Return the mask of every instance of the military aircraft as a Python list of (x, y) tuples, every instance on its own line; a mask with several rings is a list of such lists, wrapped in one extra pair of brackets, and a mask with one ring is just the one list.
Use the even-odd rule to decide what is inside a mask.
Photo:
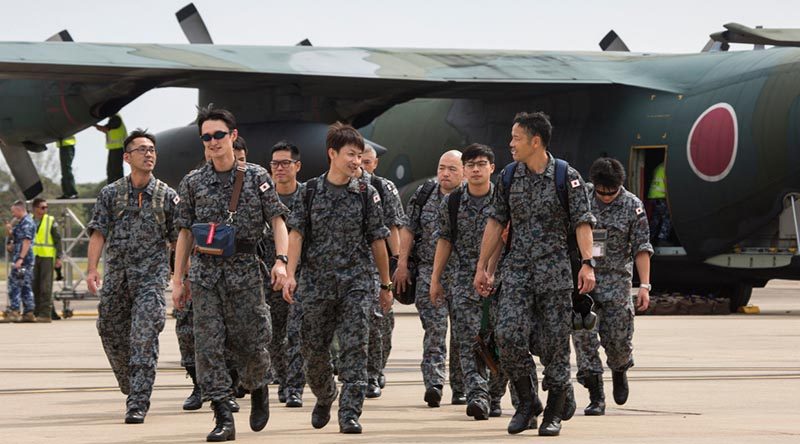
[[(266, 165), (269, 145), (284, 137), (302, 145), (305, 177), (325, 170), (324, 135), (327, 125), (336, 120), (351, 122), (369, 139), (388, 148), (377, 172), (409, 190), (432, 173), (441, 152), (478, 141), (495, 147), (501, 164), (510, 160), (507, 147), (512, 117), (520, 110), (542, 110), (549, 113), (556, 128), (550, 150), (585, 173), (596, 156), (614, 156), (628, 165), (628, 188), (642, 197), (655, 165), (665, 162), (668, 180), (668, 200), (678, 247), (659, 247), (654, 261), (652, 283), (657, 287), (701, 291), (712, 290), (730, 298), (733, 309), (748, 302), (751, 290), (774, 278), (800, 279), (796, 199), (800, 194), (800, 48), (800, 30), (755, 29), (729, 23), (726, 32), (714, 34), (708, 51), (696, 54), (672, 55), (633, 53), (612, 33), (602, 43), (605, 53), (429, 49), (329, 48), (306, 46), (269, 47), (213, 45), (194, 7), (178, 14), (192, 45), (49, 43), (0, 43), (0, 80), (0, 126), (4, 154), (26, 194), (37, 193), (26, 151), (80, 130), (108, 116), (151, 88), (174, 86), (199, 89), (200, 104), (214, 103), (234, 111), (253, 150), (249, 160)], [(159, 133), (159, 166), (156, 174), (174, 185), (200, 160), (198, 134), (194, 125)], [(729, 43), (769, 44), (776, 47), (761, 51), (724, 51)]]

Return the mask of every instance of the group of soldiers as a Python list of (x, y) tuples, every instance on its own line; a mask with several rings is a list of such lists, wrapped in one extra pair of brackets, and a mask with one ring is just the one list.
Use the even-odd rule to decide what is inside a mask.
[[(152, 175), (157, 155), (155, 136), (137, 129), (124, 140), (123, 160), (131, 166), (131, 174), (104, 187), (97, 199), (90, 228), (88, 286), (93, 293), (101, 286), (97, 266), (105, 248), (105, 267), (97, 326), (106, 353), (122, 392), (127, 395), (125, 423), (142, 423), (148, 411), (159, 351), (158, 337), (165, 324), (165, 288), (171, 285), (182, 362), (195, 386), (183, 409), (193, 410), (210, 400), (216, 421), (207, 441), (235, 440), (236, 396), (251, 393), (250, 429), (260, 432), (269, 420), (268, 384), (277, 378), (281, 403), (300, 408), (306, 382), (317, 399), (311, 417), (312, 427), (323, 428), (330, 420), (332, 403), (339, 397), (338, 421), (341, 433), (362, 433), (360, 418), (365, 397), (380, 397), (391, 341), (393, 292), (412, 292), (425, 331), (421, 367), (425, 388), (423, 398), (429, 407), (439, 407), (446, 376), (448, 322), (452, 324), (449, 374), (453, 404), (466, 404), (466, 414), (479, 420), (502, 415), (500, 400), (509, 384), (516, 411), (508, 427), (509, 434), (535, 428), (543, 411), (539, 435), (556, 435), (575, 409), (569, 362), (571, 335), (578, 355), (578, 381), (589, 389), (591, 401), (586, 415), (605, 413), (599, 345), (604, 345), (613, 374), (615, 402), (622, 404), (627, 398), (626, 370), (631, 367), (634, 302), (630, 296), (634, 260), (642, 283), (634, 305), (647, 308), (650, 247), (647, 222), (641, 202), (622, 187), (625, 172), (617, 160), (602, 158), (589, 170), (593, 184), (585, 184), (579, 173), (546, 151), (553, 129), (544, 113), (520, 113), (513, 120), (511, 150), (514, 161), (494, 184), (495, 158), (492, 148), (478, 144), (443, 154), (435, 177), (418, 188), (404, 211), (394, 183), (373, 174), (378, 158), (355, 128), (339, 123), (330, 126), (326, 140), (329, 169), (321, 176), (299, 184), (300, 149), (285, 141), (273, 146), (269, 171), (246, 161), (247, 148), (231, 112), (210, 105), (198, 111), (197, 124), (207, 160), (184, 177), (177, 192)], [(592, 293), (598, 326), (573, 333), (573, 325), (587, 318), (573, 312), (573, 299)], [(544, 364), (543, 390), (549, 392), (545, 405), (539, 400), (534, 355)], [(572, 232), (576, 238), (578, 263), (574, 280), (568, 245)], [(174, 252), (171, 279), (168, 243)]]

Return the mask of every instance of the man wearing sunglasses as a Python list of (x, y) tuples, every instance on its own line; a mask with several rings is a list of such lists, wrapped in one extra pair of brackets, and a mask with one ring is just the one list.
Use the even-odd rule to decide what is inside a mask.
[[(628, 395), (627, 370), (634, 365), (632, 340), (635, 309), (643, 311), (649, 307), (649, 283), (650, 257), (653, 253), (653, 248), (649, 240), (649, 230), (647, 218), (641, 201), (633, 194), (624, 189), (625, 172), (621, 162), (611, 158), (599, 158), (589, 168), (591, 184), (587, 186), (594, 191), (591, 200), (592, 213), (598, 218), (593, 237), (594, 241), (593, 254), (596, 261), (596, 276), (597, 286), (592, 294), (598, 319), (593, 330), (573, 330), (573, 340), (578, 367), (577, 380), (590, 391), (590, 403), (584, 410), (585, 415), (594, 416), (605, 415), (605, 399), (603, 387), (603, 366), (598, 352), (601, 344), (606, 352), (608, 366), (612, 371), (614, 401), (621, 406), (626, 402)], [(634, 261), (640, 281), (635, 307), (630, 295), (632, 283)]]
[(142, 423), (149, 408), (159, 352), (158, 336), (165, 324), (165, 303), (164, 294), (169, 277), (168, 244), (177, 240), (172, 218), (179, 199), (174, 190), (153, 176), (157, 155), (154, 136), (137, 128), (124, 141), (123, 160), (130, 165), (131, 174), (104, 187), (99, 193), (88, 228), (89, 234), (87, 285), (90, 292), (96, 294), (100, 285), (98, 262), (105, 246), (105, 267), (98, 311), (97, 327), (104, 349), (122, 392), (127, 395), (125, 422), (131, 424)]
[(49, 323), (55, 318), (54, 314), (52, 297), (53, 279), (54, 268), (61, 268), (61, 237), (57, 223), (54, 217), (47, 214), (48, 204), (44, 198), (35, 198), (32, 202), (33, 218), (37, 226), (32, 248), (35, 262), (33, 272), (33, 290), (35, 302), (35, 313), (37, 322)]
[[(270, 362), (267, 346), (271, 337), (270, 312), (265, 300), (263, 279), (260, 271), (256, 247), (268, 222), (273, 228), (276, 259), (270, 274), (273, 289), (280, 289), (286, 276), (287, 233), (284, 217), (289, 212), (278, 198), (273, 182), (264, 168), (251, 163), (241, 164), (236, 161), (232, 145), (238, 136), (236, 121), (231, 112), (210, 106), (198, 110), (197, 123), (202, 143), (210, 162), (184, 176), (179, 188), (181, 198), (176, 212), (175, 225), (179, 229), (172, 286), (174, 307), (181, 310), (189, 299), (193, 305), (197, 376), (203, 399), (212, 403), (216, 424), (206, 440), (215, 442), (235, 439), (236, 432), (229, 400), (233, 395), (231, 388), (232, 381), (225, 362), (227, 344), (238, 368), (242, 386), (251, 392), (250, 428), (255, 431), (263, 430), (269, 420), (268, 381), (267, 375)], [(195, 239), (190, 229), (195, 223), (229, 225), (235, 230), (235, 253), (229, 256), (209, 254), (198, 250), (193, 254), (189, 274), (190, 286), (184, 286), (183, 278), (194, 241), (200, 243), (206, 240)], [(229, 212), (237, 171), (243, 171), (244, 177), (235, 212)]]

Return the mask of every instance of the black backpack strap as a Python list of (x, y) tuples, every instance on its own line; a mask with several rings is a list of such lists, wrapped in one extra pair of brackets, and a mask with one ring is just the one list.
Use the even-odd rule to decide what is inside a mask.
[(371, 185), (375, 188), (382, 202), (384, 201), (383, 184), (381, 180), (381, 179), (377, 177), (379, 176), (371, 175), (370, 181)]
[[(503, 188), (503, 198), (510, 213), (510, 190), (518, 162), (514, 161), (505, 166), (501, 172), (500, 178), (500, 182), (502, 182)], [(510, 248), (513, 231), (513, 227), (511, 225), (511, 218), (509, 218), (509, 228), (505, 247), (505, 251), (508, 252)]]
[(304, 239), (301, 254), (301, 261), (305, 262), (306, 251), (311, 239), (312, 227), (311, 208), (316, 190), (317, 184), (317, 178), (312, 178), (305, 183), (306, 189), (304, 202), (305, 210), (305, 218), (306, 224), (304, 232)]
[[(369, 202), (368, 193), (368, 187), (366, 183), (360, 182), (360, 186), (359, 186), (362, 203), (362, 232), (365, 240), (367, 239), (368, 215)], [(371, 182), (373, 183), (373, 188), (374, 186), (377, 191), (380, 187), (380, 183), (377, 184), (377, 188), (374, 184), (375, 176), (372, 176)], [(378, 191), (379, 197), (383, 198)]]
[(557, 195), (561, 205), (567, 215), (568, 223), (570, 220), (569, 200), (567, 184), (569, 164), (564, 160), (556, 158), (555, 161), (555, 178)]
[(450, 227), (451, 246), (455, 244), (458, 234), (457, 218), (460, 207), (460, 203), (463, 192), (463, 188), (460, 187), (452, 192), (448, 197), (448, 208)]

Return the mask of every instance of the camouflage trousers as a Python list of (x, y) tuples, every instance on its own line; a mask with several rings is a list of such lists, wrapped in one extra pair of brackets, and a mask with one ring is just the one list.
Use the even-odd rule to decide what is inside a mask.
[(604, 370), (599, 353), (600, 344), (604, 348), (607, 358), (607, 365), (613, 371), (622, 371), (626, 370), (634, 365), (633, 357), (634, 307), (632, 299), (624, 290), (619, 296), (605, 302), (595, 301), (594, 310), (598, 318), (594, 329), (590, 331), (584, 330), (573, 331), (573, 340), (578, 368), (577, 377), (578, 382), (585, 385), (585, 378), (592, 375), (602, 375)]
[(122, 393), (127, 395), (127, 407), (148, 410), (155, 377), (159, 352), (159, 335), (165, 324), (165, 311), (164, 284), (153, 281), (148, 282), (128, 280), (124, 275), (119, 276), (107, 274), (101, 291), (98, 312), (97, 328), (104, 350)]
[(29, 266), (23, 267), (18, 270), (12, 265), (10, 268), (10, 275), (8, 279), (9, 310), (14, 311), (20, 311), (20, 306), (22, 305), (24, 313), (33, 312), (35, 309), (34, 297), (32, 288), (33, 272), (33, 267)]
[(502, 289), (498, 297), (498, 319), (496, 327), (497, 340), (500, 350), (501, 360), (508, 378), (513, 381), (531, 374), (536, 370), (530, 355), (533, 350), (538, 354), (544, 367), (543, 390), (553, 389), (558, 391), (571, 389), (570, 374), (570, 336), (572, 328), (571, 319), (571, 289), (557, 290), (545, 293), (536, 293), (532, 291), (530, 280), (523, 276), (512, 276), (503, 281)]
[(245, 389), (252, 390), (268, 385), (267, 371), (270, 365), (270, 358), (267, 347), (271, 338), (271, 329), (270, 310), (266, 303), (261, 282), (255, 287), (237, 291), (230, 291), (225, 286), (224, 280), (220, 279), (212, 289), (193, 283), (192, 294), (194, 317), (195, 352), (198, 381), (204, 401), (220, 401), (230, 398), (232, 382), (226, 363), (226, 350), (228, 350), (238, 370), (241, 384)]
[(288, 318), (286, 332), (286, 386), (285, 393), (287, 397), (293, 393), (301, 397), (303, 393), (306, 381), (305, 379), (304, 360), (301, 353), (301, 330), (303, 315), (301, 296), (298, 291), (295, 295), (295, 303), (289, 306)]
[(306, 363), (306, 375), (307, 381), (318, 402), (323, 405), (330, 405), (334, 400), (336, 385), (333, 376), (333, 369), (330, 349), (335, 333), (340, 339), (338, 376), (343, 385), (339, 400), (339, 419), (340, 425), (349, 419), (357, 419), (361, 416), (367, 382), (367, 356), (370, 318), (374, 305), (368, 291), (347, 288), (348, 284), (337, 285), (336, 279), (313, 279), (303, 277), (299, 286), (303, 290), (302, 305), (301, 350)]
[[(440, 307), (433, 306), (430, 299), (430, 289), (432, 266), (428, 264), (421, 264), (419, 268), (415, 296), (415, 303), (424, 331), (422, 361), (420, 365), (426, 390), (434, 386), (443, 387), (445, 376), (445, 361), (447, 357), (447, 350), (446, 339), (448, 327), (448, 319), (451, 315), (452, 305), (449, 295)], [(464, 392), (464, 381), (456, 335), (451, 331), (449, 347), (450, 348), (449, 377), (451, 389), (455, 392)], [(448, 294), (446, 287), (444, 294)]]
[(668, 241), (670, 237), (670, 233), (672, 228), (668, 205), (666, 199), (652, 199), (652, 214), (650, 226), (650, 234), (651, 242), (654, 246), (659, 241)]
[[(195, 352), (194, 317), (191, 299), (185, 306), (183, 310), (175, 310), (176, 326), (176, 335), (181, 356), (181, 367), (196, 367)], [(235, 371), (235, 365), (230, 350), (226, 350), (226, 365), (230, 371)]]
[[(469, 298), (465, 296), (466, 292), (475, 292), (469, 287), (458, 285), (452, 294), (453, 330), (458, 341), (460, 360), (468, 403), (475, 399), (482, 399), (487, 402), (494, 401), (499, 402), (504, 395), (508, 380), (501, 368), (499, 375), (490, 372), (486, 365), (475, 351), (475, 338), (480, 334), (483, 316), (483, 299)], [(488, 329), (493, 330), (496, 314), (496, 298), (491, 298), (490, 318), (488, 322)]]
[(392, 336), (395, 323), (394, 311), (390, 309), (389, 313), (384, 313), (380, 323), (380, 333), (382, 344), (382, 361), (380, 369), (380, 374), (383, 374), (384, 370), (387, 366), (392, 347)]
[(289, 311), (289, 304), (284, 300), (280, 291), (272, 291), (267, 280), (267, 284), (264, 293), (269, 295), (267, 302), (270, 307), (271, 320), (272, 324), (272, 337), (268, 347), (272, 365), (272, 376), (279, 382), (279, 392), (284, 393), (286, 388), (287, 370), (287, 330)]

